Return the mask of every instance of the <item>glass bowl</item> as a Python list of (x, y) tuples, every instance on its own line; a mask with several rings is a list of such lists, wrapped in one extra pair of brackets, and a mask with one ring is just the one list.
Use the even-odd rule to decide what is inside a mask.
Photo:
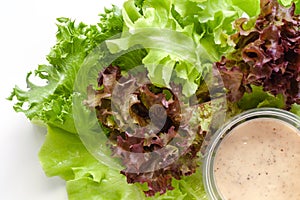
[[(247, 111), (237, 115), (214, 133), (204, 153), (203, 172), (204, 185), (209, 199), (213, 200), (258, 199), (300, 199), (300, 192), (296, 193), (297, 187), (298, 181), (293, 182), (291, 176), (296, 177), (295, 180), (300, 178), (300, 163), (300, 118), (292, 113), (284, 110), (272, 108), (260, 108)], [(299, 162), (294, 164), (290, 164), (285, 160)], [(291, 166), (298, 169), (287, 171)], [(295, 194), (289, 194), (289, 191), (293, 192)], [(256, 194), (250, 193), (255, 190)], [(262, 190), (260, 194), (259, 187)], [(288, 195), (294, 195), (292, 198)], [(295, 147), (290, 146), (295, 144)]]

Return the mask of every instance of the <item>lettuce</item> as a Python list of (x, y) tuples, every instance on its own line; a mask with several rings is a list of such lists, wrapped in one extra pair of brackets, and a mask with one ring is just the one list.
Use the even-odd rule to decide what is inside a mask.
[(294, 2), (296, 6), (295, 13), (296, 14), (300, 14), (300, 1), (298, 0), (279, 0), (279, 1), (282, 5), (286, 7), (291, 6)]
[(238, 32), (231, 37), (235, 45), (235, 49), (222, 58), (221, 61), (215, 63), (216, 68), (220, 70), (225, 86), (228, 91), (228, 98), (232, 101), (237, 101), (241, 99), (245, 93), (250, 93), (253, 89), (252, 85), (261, 86), (264, 91), (284, 100), (284, 108), (289, 110), (292, 104), (300, 104), (300, 52), (299, 46), (300, 44), (299, 35), (300, 15), (295, 15), (295, 3), (290, 7), (284, 7), (274, 0), (261, 0), (261, 12), (254, 22), (244, 18), (237, 19), (235, 24)]
[(134, 185), (127, 185), (126, 178), (119, 173), (120, 172), (102, 164), (97, 160), (88, 152), (77, 134), (73, 134), (56, 127), (48, 126), (48, 131), (45, 142), (39, 153), (39, 157), (43, 168), (48, 176), (59, 176), (66, 180), (68, 194), (69, 200), (86, 199), (129, 199), (142, 199), (143, 195), (139, 188)]
[(247, 110), (255, 108), (268, 107), (273, 107), (283, 109), (285, 108), (285, 103), (283, 95), (279, 95), (275, 96), (267, 92), (265, 92), (261, 86), (258, 86), (252, 85), (252, 92), (250, 93), (245, 93), (241, 100), (240, 99), (237, 103), (240, 109), (241, 108), (243, 110)]
[[(142, 189), (143, 186), (134, 184), (127, 184), (126, 179), (118, 170), (112, 169), (102, 164), (97, 160), (88, 152), (77, 134), (73, 134), (56, 127), (48, 126), (48, 131), (45, 142), (39, 153), (39, 157), (43, 168), (48, 176), (59, 176), (66, 180), (68, 196), (69, 200), (88, 199), (123, 200), (132, 199), (145, 199)], [(202, 174), (198, 171), (197, 173), (189, 177), (185, 177), (180, 180), (173, 180), (172, 184), (176, 189), (169, 191), (164, 195), (157, 194), (156, 196), (146, 199), (159, 199), (163, 200), (170, 199), (180, 199), (184, 200), (197, 199), (204, 199), (205, 195), (202, 182)]]
[(294, 104), (291, 106), (291, 110), (290, 111), (295, 114), (299, 116), (300, 118), (300, 105), (298, 104)]
[(116, 66), (110, 66), (99, 72), (98, 83), (98, 87), (95, 91), (90, 85), (88, 88), (88, 98), (85, 102), (90, 109), (95, 110), (98, 120), (106, 131), (106, 135), (110, 142), (110, 147), (112, 151), (111, 156), (121, 160), (123, 168), (120, 172), (127, 177), (127, 183), (147, 183), (148, 189), (144, 191), (147, 196), (153, 196), (158, 192), (163, 195), (168, 190), (173, 190), (172, 181), (173, 177), (179, 181), (182, 177), (194, 174), (199, 167), (199, 152), (205, 136), (208, 130), (199, 121), (199, 114), (198, 105), (190, 106), (184, 105), (181, 99), (181, 95), (176, 94), (174, 91), (180, 92), (180, 88), (174, 84), (173, 89), (157, 87), (147, 81), (146, 75), (142, 72), (122, 77), (120, 68)]
[[(58, 28), (57, 35), (57, 43), (51, 50), (47, 57), (49, 64), (45, 65), (40, 65), (34, 73), (29, 72), (26, 79), (28, 88), (24, 90), (16, 86), (13, 91), (9, 99), (17, 99), (14, 109), (18, 112), (23, 112), (33, 123), (41, 123), (47, 126), (48, 131), (45, 142), (40, 150), (39, 157), (42, 166), (47, 176), (59, 176), (66, 180), (69, 199), (141, 199), (145, 198), (141, 185), (131, 185), (127, 184), (126, 179), (118, 170), (112, 169), (96, 160), (86, 149), (76, 131), (72, 112), (73, 87), (78, 71), (85, 61), (88, 55), (100, 44), (105, 40), (122, 32), (123, 26), (123, 19), (120, 11), (116, 6), (111, 9), (106, 9), (104, 14), (100, 15), (100, 22), (96, 25), (87, 25), (83, 23), (76, 24), (75, 22), (67, 18), (58, 18), (57, 23)], [(160, 197), (156, 196), (155, 198), (160, 199), (178, 198), (185, 199), (194, 199), (200, 196), (205, 196), (203, 187), (199, 186), (193, 186), (195, 181), (201, 183), (201, 175), (198, 173), (189, 179), (175, 180), (171, 183), (177, 188)], [(141, 59), (145, 57), (146, 51), (141, 49), (127, 54), (118, 58), (113, 62), (123, 69), (134, 67), (141, 63)], [(32, 74), (45, 81), (45, 85), (38, 85), (31, 82)]]
[[(149, 0), (139, 1), (129, 0), (124, 3), (123, 12), (122, 12), (125, 25), (122, 36), (120, 39), (107, 42), (109, 49), (114, 53), (131, 48), (138, 43), (146, 48), (148, 53), (143, 60), (144, 65), (148, 71), (151, 82), (158, 86), (162, 86), (169, 87), (170, 80), (175, 80), (183, 85), (183, 95), (190, 96), (196, 93), (199, 83), (200, 77), (203, 77), (206, 71), (205, 63), (210, 63), (217, 60), (229, 49), (228, 40), (228, 35), (234, 33), (232, 22), (237, 18), (241, 16), (244, 6), (236, 1), (232, 2), (228, 0), (214, 0), (206, 1), (182, 0), (170, 1), (172, 0), (158, 1)], [(247, 11), (258, 12), (259, 8), (256, 0), (252, 0)]]
[[(23, 112), (33, 123), (41, 123), (46, 126), (48, 131), (45, 142), (40, 150), (39, 158), (45, 172), (49, 176), (59, 176), (66, 180), (69, 199), (73, 200), (82, 199), (105, 199), (109, 200), (130, 199), (176, 199), (180, 200), (205, 199), (206, 196), (202, 182), (202, 177), (200, 169), (190, 176), (181, 178), (180, 180), (172, 179), (171, 184), (174, 189), (166, 191), (163, 195), (156, 194), (152, 197), (145, 197), (143, 191), (148, 189), (146, 184), (127, 184), (126, 177), (117, 170), (101, 163), (87, 150), (77, 132), (74, 122), (73, 103), (74, 93), (73, 88), (78, 72), (84, 63), (89, 61), (88, 56), (96, 48), (105, 41), (112, 55), (123, 50), (133, 49), (138, 45), (137, 49), (121, 56), (112, 62), (119, 67), (124, 73), (138, 65), (143, 65), (147, 69), (149, 78), (154, 85), (168, 87), (173, 80), (182, 85), (184, 95), (189, 96), (196, 94), (201, 96), (203, 87), (203, 78), (211, 71), (209, 63), (215, 62), (232, 49), (230, 45), (230, 35), (236, 33), (231, 23), (245, 13), (254, 19), (260, 10), (257, 0), (247, 1), (247, 6), (242, 1), (234, 0), (166, 0), (162, 1), (154, 0), (127, 0), (121, 10), (114, 6), (110, 9), (105, 9), (105, 13), (100, 15), (99, 23), (95, 25), (87, 25), (83, 23), (77, 23), (67, 18), (58, 18), (57, 44), (52, 48), (47, 57), (49, 63), (38, 66), (37, 70), (28, 73), (26, 80), (28, 88), (22, 89), (16, 86), (11, 93), (10, 100), (17, 100), (13, 108), (18, 112)], [(251, 107), (273, 106), (282, 107), (284, 98), (263, 92), (262, 88), (253, 86), (253, 94), (245, 94), (239, 102), (240, 108), (232, 106), (232, 112), (238, 112), (242, 109), (247, 109)], [(202, 126), (207, 128), (212, 121), (210, 116), (204, 114), (199, 120)], [(34, 84), (31, 80), (33, 75), (45, 82), (45, 84)], [(299, 115), (299, 104), (291, 104), (291, 111)], [(299, 0), (296, 5), (296, 13), (299, 12)], [(208, 108), (204, 112), (208, 114), (212, 110)], [(282, 2), (286, 5), (291, 3), (287, 0)], [(253, 102), (250, 106), (249, 102)]]
[[(87, 25), (83, 23), (76, 24), (73, 20), (66, 18), (57, 18), (57, 25), (58, 29), (56, 35), (57, 41), (56, 45), (52, 48), (50, 52), (47, 56), (48, 64), (39, 65), (37, 70), (33, 73), (29, 72), (26, 78), (27, 89), (22, 89), (17, 86), (13, 89), (11, 95), (8, 99), (17, 99), (17, 103), (13, 107), (18, 112), (22, 112), (31, 120), (37, 123), (47, 124), (58, 127), (73, 133), (76, 133), (73, 116), (72, 109), (73, 85), (78, 71), (86, 57), (91, 51), (103, 41), (113, 36), (122, 31), (123, 23), (120, 9), (115, 6), (110, 9), (106, 9), (105, 13), (100, 15), (100, 23), (96, 25)], [(29, 81), (32, 75), (47, 83), (43, 85), (37, 85)]]

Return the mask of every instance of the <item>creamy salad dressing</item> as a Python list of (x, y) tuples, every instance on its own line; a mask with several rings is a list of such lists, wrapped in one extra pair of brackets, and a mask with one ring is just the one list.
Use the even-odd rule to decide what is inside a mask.
[(213, 169), (214, 171), (215, 183), (219, 192), (225, 200), (300, 200), (300, 131), (288, 124), (278, 119), (260, 118), (248, 121), (234, 128), (223, 140), (216, 152)]

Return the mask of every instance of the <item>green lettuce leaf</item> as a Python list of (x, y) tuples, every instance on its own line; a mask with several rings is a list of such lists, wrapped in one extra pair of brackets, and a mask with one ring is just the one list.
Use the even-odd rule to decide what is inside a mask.
[[(57, 24), (58, 30), (56, 35), (57, 41), (56, 45), (52, 48), (47, 58), (49, 64), (39, 65), (37, 70), (33, 73), (29, 72), (26, 79), (27, 89), (22, 89), (17, 86), (14, 88), (9, 98), (11, 100), (16, 98), (17, 102), (15, 103), (14, 108), (17, 112), (23, 112), (31, 121), (59, 127), (73, 133), (76, 133), (72, 111), (72, 106), (73, 86), (78, 71), (87, 55), (98, 45), (103, 41), (113, 36), (122, 31), (123, 23), (120, 9), (113, 5), (112, 9), (106, 9), (104, 14), (100, 14), (100, 23), (96, 25), (87, 25), (83, 23), (76, 24), (73, 20), (66, 18), (57, 18)], [(38, 79), (42, 80), (46, 84), (33, 84), (30, 80), (33, 74)]]
[(299, 116), (300, 118), (300, 105), (298, 104), (293, 104), (290, 111), (291, 112)]
[(169, 190), (165, 193), (167, 194), (161, 195), (157, 194), (157, 195), (151, 198), (146, 198), (146, 200), (169, 200), (173, 199), (180, 200), (207, 200), (207, 198), (202, 181), (202, 174), (200, 169), (196, 173), (190, 176), (184, 177), (180, 180), (172, 179), (172, 185), (176, 188), (173, 190)]
[[(142, 45), (146, 49), (148, 53), (142, 61), (148, 71), (151, 82), (159, 86), (169, 86), (170, 81), (176, 81), (183, 84), (183, 95), (190, 96), (196, 92), (199, 83), (199, 80), (205, 71), (203, 65), (208, 62), (212, 62), (218, 60), (230, 47), (228, 44), (228, 36), (234, 32), (232, 25), (233, 21), (241, 16), (245, 4), (234, 4), (229, 0), (212, 0), (208, 1), (204, 0), (199, 1), (191, 0), (179, 0), (173, 1), (169, 0), (161, 1), (146, 0), (140, 1), (129, 0), (124, 3), (123, 12), (122, 12), (125, 25), (121, 39), (113, 40), (107, 42), (110, 50), (114, 53), (128, 49), (138, 44)], [(259, 9), (257, 5), (257, 0), (252, 0), (255, 4), (249, 9), (254, 13), (258, 13)]]
[(69, 200), (88, 199), (122, 200), (133, 199), (137, 199), (141, 200), (146, 199), (160, 200), (175, 199), (189, 200), (198, 199), (205, 199), (206, 195), (203, 187), (202, 180), (201, 170), (189, 177), (185, 177), (181, 180), (173, 180), (172, 184), (175, 188), (174, 190), (170, 191), (163, 195), (157, 195), (152, 198), (146, 198), (141, 189), (143, 186), (139, 184), (127, 184), (126, 177), (120, 174), (119, 170), (114, 169), (104, 165), (94, 158), (86, 149), (78, 136), (56, 127), (48, 126), (48, 131), (45, 142), (42, 147), (39, 154), (40, 161), (45, 173), (49, 176), (59, 176), (66, 180), (68, 196)]
[(42, 147), (39, 154), (40, 161), (45, 173), (49, 176), (59, 176), (66, 180), (68, 194), (69, 200), (88, 199), (108, 199), (112, 200), (133, 199), (141, 199), (143, 195), (142, 191), (135, 185), (127, 184), (125, 176), (121, 175), (118, 170), (112, 169), (102, 164), (91, 155), (85, 148), (78, 135), (73, 134), (58, 128), (49, 126), (45, 142)]
[(250, 4), (248, 0), (232, 0), (233, 4), (233, 5), (237, 6), (247, 13), (249, 17), (253, 17), (258, 15), (260, 12), (260, 0), (253, 1), (252, 0)]
[(296, 14), (300, 14), (300, 0), (279, 0), (279, 2), (283, 5), (287, 7), (291, 5), (293, 3), (295, 3), (296, 9), (295, 7), (295, 12)]
[(237, 103), (240, 109), (241, 108), (243, 110), (254, 109), (252, 108), (270, 107), (281, 108), (281, 109), (285, 108), (285, 100), (283, 96), (284, 95), (279, 95), (275, 96), (267, 92), (263, 91), (263, 87), (259, 86), (252, 85), (252, 93), (245, 93), (241, 100)]

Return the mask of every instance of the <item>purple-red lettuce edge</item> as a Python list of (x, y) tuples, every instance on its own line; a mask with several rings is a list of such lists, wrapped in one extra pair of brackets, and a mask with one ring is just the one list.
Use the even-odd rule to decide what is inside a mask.
[[(149, 189), (144, 192), (146, 196), (153, 196), (157, 193), (163, 194), (168, 190), (174, 189), (172, 185), (172, 178), (179, 180), (184, 176), (188, 176), (194, 173), (199, 166), (199, 153), (203, 142), (207, 132), (200, 127), (199, 123), (195, 124), (190, 123), (191, 116), (198, 105), (194, 105), (184, 113), (181, 109), (182, 103), (179, 99), (180, 87), (173, 86), (173, 90), (162, 87), (157, 87), (152, 84), (139, 84), (138, 81), (140, 75), (123, 77), (122, 78), (120, 68), (116, 66), (110, 66), (99, 73), (98, 84), (98, 88), (88, 87), (88, 98), (84, 103), (89, 107), (96, 110), (97, 117), (102, 126), (109, 130), (107, 135), (112, 151), (112, 156), (121, 160), (124, 169), (119, 172), (126, 176), (128, 183), (146, 183)], [(128, 110), (129, 116), (120, 116), (112, 107), (113, 90), (117, 90), (117, 99), (113, 100), (125, 105), (124, 96), (131, 98)], [(122, 124), (128, 124), (129, 118), (135, 122), (138, 126), (127, 126), (122, 127)], [(125, 95), (128, 91), (132, 91), (130, 95)], [(152, 127), (147, 127), (151, 120)], [(124, 109), (122, 105), (119, 109)], [(119, 110), (121, 114), (124, 110)], [(133, 92), (131, 88), (135, 88)]]
[(236, 20), (236, 28), (238, 32), (230, 37), (235, 44), (234, 51), (222, 58), (221, 61), (214, 63), (221, 73), (225, 86), (228, 91), (228, 100), (235, 102), (240, 100), (245, 92), (251, 92), (251, 85), (262, 86), (264, 90), (274, 95), (283, 95), (285, 99), (286, 109), (290, 109), (291, 105), (295, 103), (300, 104), (300, 16), (295, 14), (295, 4), (288, 8), (282, 6), (275, 0), (261, 0), (261, 12), (252, 28), (244, 28), (249, 21), (244, 18)]

